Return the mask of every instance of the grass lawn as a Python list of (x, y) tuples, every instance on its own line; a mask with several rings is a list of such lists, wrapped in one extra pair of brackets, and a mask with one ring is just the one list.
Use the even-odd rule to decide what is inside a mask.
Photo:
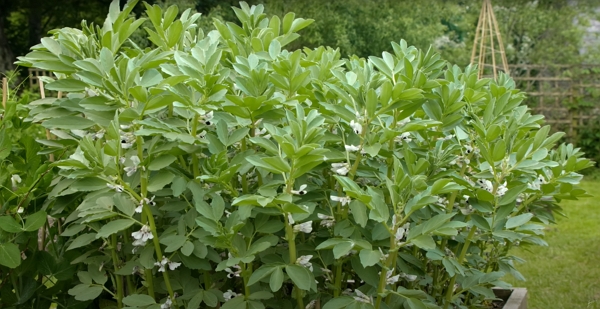
[(512, 253), (528, 261), (516, 266), (528, 281), (516, 281), (511, 277), (506, 280), (515, 286), (528, 288), (528, 309), (544, 309), (548, 308), (559, 309), (600, 309), (600, 181), (584, 181), (581, 186), (595, 197), (583, 199), (579, 201), (565, 201), (561, 203), (567, 218), (559, 218), (558, 225), (550, 226), (547, 230), (545, 239), (548, 243), (549, 247), (530, 247), (529, 251), (523, 248), (515, 249)]

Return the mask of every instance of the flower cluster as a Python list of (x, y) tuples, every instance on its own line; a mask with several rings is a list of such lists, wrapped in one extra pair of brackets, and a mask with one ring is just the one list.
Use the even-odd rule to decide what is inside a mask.
[(133, 245), (137, 247), (145, 246), (148, 240), (153, 239), (154, 237), (151, 230), (149, 226), (145, 225), (143, 225), (141, 229), (138, 231), (131, 234), (134, 239)]
[(171, 261), (167, 258), (164, 256), (163, 256), (161, 261), (157, 262), (154, 263), (155, 266), (159, 267), (158, 271), (161, 272), (165, 272), (166, 268), (167, 265), (170, 270), (174, 270), (182, 264), (180, 263)]

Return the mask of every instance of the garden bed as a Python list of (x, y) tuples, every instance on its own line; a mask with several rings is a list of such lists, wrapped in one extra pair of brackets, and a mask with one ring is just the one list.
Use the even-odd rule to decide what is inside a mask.
[(527, 289), (523, 288), (518, 288), (508, 289), (496, 288), (498, 289), (493, 289), (494, 293), (500, 300), (493, 302), (492, 308), (513, 309), (527, 309)]

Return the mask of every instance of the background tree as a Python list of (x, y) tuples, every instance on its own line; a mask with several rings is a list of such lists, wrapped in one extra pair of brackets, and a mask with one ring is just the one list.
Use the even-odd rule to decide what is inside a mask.
[[(404, 39), (411, 45), (425, 49), (431, 46), (446, 59), (461, 66), (468, 65), (472, 43), (481, 5), (481, 0), (448, 1), (444, 0), (400, 1), (392, 0), (367, 1), (361, 0), (332, 0), (328, 1), (310, 0), (297, 1), (275, 0), (250, 0), (250, 4), (263, 3), (270, 14), (281, 14), (291, 11), (296, 12), (297, 16), (316, 20), (294, 44), (293, 48), (310, 47), (322, 45), (339, 47), (343, 55), (378, 55), (391, 47), (390, 42)], [(494, 0), (494, 9), (506, 43), (509, 62), (537, 64), (556, 63), (568, 64), (594, 61), (593, 53), (580, 55), (587, 23), (590, 18), (596, 17), (597, 0)], [(24, 54), (50, 30), (62, 27), (78, 27), (82, 19), (101, 24), (111, 0), (21, 0), (0, 0), (0, 73), (14, 68), (15, 57)], [(147, 0), (148, 3), (165, 7), (175, 4), (179, 6), (180, 11), (190, 8), (203, 14), (199, 26), (207, 30), (212, 29), (212, 18), (230, 21), (237, 20), (229, 7), (239, 4), (237, 0)], [(146, 46), (150, 43), (144, 40), (144, 30), (140, 28), (137, 43)], [(139, 3), (134, 13), (142, 14), (143, 4)]]

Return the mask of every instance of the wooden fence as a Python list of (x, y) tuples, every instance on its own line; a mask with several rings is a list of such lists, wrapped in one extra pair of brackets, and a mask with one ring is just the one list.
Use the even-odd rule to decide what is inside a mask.
[(551, 125), (554, 131), (566, 131), (568, 141), (576, 141), (578, 130), (584, 126), (591, 120), (600, 116), (600, 66), (584, 65), (577, 66), (561, 65), (544, 66), (540, 65), (512, 65), (509, 70), (518, 88), (527, 93), (526, 103), (535, 113), (545, 115), (547, 123)]

